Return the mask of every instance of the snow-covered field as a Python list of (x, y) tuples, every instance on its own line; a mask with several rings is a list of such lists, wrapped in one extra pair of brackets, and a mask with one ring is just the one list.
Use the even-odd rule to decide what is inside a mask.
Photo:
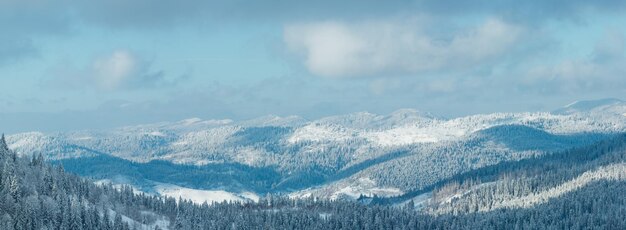
[(256, 202), (259, 200), (259, 196), (253, 193), (249, 192), (245, 192), (237, 194), (221, 190), (201, 190), (186, 188), (178, 186), (165, 184), (160, 184), (155, 187), (156, 192), (162, 195), (172, 197), (177, 199), (180, 198), (190, 200), (196, 203), (201, 204), (205, 202), (209, 204), (213, 203), (230, 202), (243, 202), (252, 201)]
[(308, 189), (291, 193), (289, 196), (293, 198), (304, 198), (312, 196), (319, 197), (326, 197), (332, 200), (340, 198), (344, 198), (357, 199), (362, 195), (370, 197), (376, 196), (381, 197), (386, 197), (402, 195), (403, 191), (397, 188), (380, 186), (373, 180), (369, 178), (359, 178), (355, 183), (339, 182), (325, 187)]

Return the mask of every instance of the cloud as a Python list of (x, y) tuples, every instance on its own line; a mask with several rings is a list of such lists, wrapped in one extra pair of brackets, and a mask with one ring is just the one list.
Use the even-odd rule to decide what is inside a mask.
[(623, 58), (625, 49), (625, 39), (623, 34), (618, 31), (612, 30), (608, 30), (598, 43), (595, 46), (592, 54), (592, 58), (594, 62), (606, 62), (611, 61), (617, 59)]
[(599, 38), (591, 52), (583, 57), (568, 57), (552, 63), (543, 63), (532, 65), (521, 65), (522, 68), (511, 72), (520, 75), (520, 83), (525, 89), (539, 91), (545, 93), (573, 93), (602, 91), (609, 92), (619, 90), (623, 90), (626, 83), (626, 70), (625, 41), (622, 33), (614, 30), (607, 30), (603, 36)]
[(626, 2), (622, 1), (608, 0), (591, 1), (583, 0), (553, 0), (549, 1), (539, 0), (529, 0), (525, 1), (511, 0), (502, 0), (498, 1), (486, 0), (469, 0), (465, 1), (445, 0), (416, 0), (413, 5), (415, 10), (429, 12), (447, 17), (462, 16), (490, 15), (499, 17), (516, 23), (537, 26), (547, 21), (564, 21), (578, 23), (584, 23), (589, 16), (595, 14), (602, 14), (606, 15), (623, 13), (626, 8)]
[(116, 50), (111, 54), (97, 59), (93, 62), (90, 75), (91, 75), (93, 81), (98, 88), (106, 90), (112, 90), (129, 87), (133, 87), (144, 84), (149, 85), (153, 85), (157, 82), (162, 80), (162, 74), (159, 73), (153, 74), (147, 72), (147, 64), (138, 59), (134, 54), (126, 50)]
[(0, 1), (0, 66), (6, 64), (25, 59), (38, 56), (39, 52), (35, 39), (36, 38), (51, 36), (58, 36), (65, 33), (69, 30), (68, 21), (65, 15), (57, 4), (50, 1), (37, 1), (27, 0), (23, 1), (9, 0)]
[(523, 1), (511, 0), (495, 1), (485, 0), (470, 0), (461, 2), (452, 0), (397, 0), (393, 1), (361, 0), (336, 1), (332, 0), (306, 1), (289, 1), (279, 0), (257, 1), (235, 0), (183, 0), (179, 1), (157, 0), (100, 0), (96, 1), (64, 0), (51, 1), (43, 0), (2, 0), (0, 4), (0, 29), (11, 22), (19, 21), (27, 26), (23, 28), (53, 31), (64, 30), (75, 22), (88, 23), (117, 28), (150, 28), (192, 24), (203, 27), (213, 23), (218, 24), (233, 21), (246, 21), (250, 22), (267, 21), (287, 22), (295, 20), (317, 20), (330, 18), (341, 19), (360, 19), (398, 15), (425, 14), (423, 13), (442, 15), (446, 17), (485, 14), (516, 21), (520, 23), (553, 19), (562, 20), (579, 20), (588, 12), (619, 13), (626, 9), (626, 3), (622, 1), (603, 0), (597, 1), (575, 0), (556, 0), (552, 1), (534, 0)]
[(78, 69), (68, 65), (62, 65), (57, 67), (51, 71), (53, 76), (44, 80), (45, 85), (49, 85), (55, 88), (68, 89), (73, 89), (92, 88), (104, 91), (126, 90), (130, 89), (151, 88), (172, 85), (183, 79), (182, 77), (172, 80), (167, 80), (163, 71), (155, 71), (151, 69), (151, 62), (141, 58), (129, 50), (120, 49), (114, 51), (109, 54), (97, 57), (85, 68)]
[[(397, 1), (392, 3), (373, 0), (349, 1), (334, 1), (330, 0), (310, 1), (286, 1), (280, 0), (258, 1), (234, 0), (184, 0), (180, 1), (156, 0), (137, 0), (133, 1), (119, 0), (109, 0), (107, 1), (74, 1), (76, 10), (81, 17), (91, 22), (110, 27), (128, 27), (132, 28), (143, 27), (166, 27), (176, 25), (199, 25), (203, 27), (212, 24), (222, 24), (232, 22), (266, 22), (270, 21), (277, 22), (298, 19), (309, 19), (341, 16), (350, 18), (394, 13), (404, 5), (411, 4), (410, 0)], [(345, 11), (348, 7), (351, 11)]]
[(608, 13), (618, 13), (626, 9), (626, 3), (621, 1), (603, 0), (598, 1), (576, 0), (555, 0), (551, 1), (537, 0), (520, 1), (516, 0), (505, 0), (496, 2), (488, 0), (469, 0), (465, 1), (445, 0), (402, 0), (388, 1), (366, 0), (349, 0), (343, 1), (329, 0), (307, 1), (289, 1), (279, 0), (257, 1), (235, 0), (183, 0), (174, 2), (165, 0), (143, 0), (127, 1), (123, 0), (91, 1), (66, 0), (74, 11), (82, 18), (90, 22), (112, 27), (159, 27), (177, 25), (186, 25), (195, 21), (202, 26), (213, 23), (223, 23), (233, 21), (265, 22), (270, 21), (287, 22), (295, 20), (318, 20), (327, 18), (346, 19), (365, 19), (375, 17), (383, 17), (393, 15), (419, 14), (428, 13), (448, 16), (460, 16), (486, 14), (521, 23), (535, 23), (547, 20), (558, 20), (581, 21), (587, 13), (593, 12)]
[(105, 89), (114, 89), (123, 85), (131, 77), (137, 74), (138, 64), (136, 59), (130, 52), (123, 50), (117, 50), (109, 56), (99, 59), (94, 62), (92, 67), (94, 80), (99, 87)]
[[(234, 79), (207, 71), (192, 84), (170, 87), (182, 80), (165, 73), (161, 68), (176, 71), (170, 64), (164, 66), (132, 50), (120, 49), (77, 63), (47, 63), (43, 66), (53, 66), (41, 82), (45, 89), (54, 88), (55, 92), (43, 92), (23, 86), (31, 80), (12, 81), (15, 95), (38, 94), (45, 106), (35, 106), (17, 99), (0, 102), (7, 105), (1, 111), (31, 111), (88, 109), (104, 100), (132, 97), (136, 104), (122, 109), (105, 108), (87, 112), (82, 124), (107, 126), (149, 121), (182, 119), (186, 116), (244, 118), (274, 113), (318, 116), (356, 111), (386, 112), (403, 107), (412, 107), (443, 114), (528, 110), (529, 106), (565, 103), (573, 99), (597, 96), (603, 97), (624, 95), (626, 82), (623, 52), (624, 38), (619, 32), (609, 33), (593, 48), (577, 42), (594, 36), (576, 36), (607, 22), (594, 20), (601, 14), (603, 20), (621, 19), (626, 2), (610, 1), (557, 0), (503, 1), (479, 0), (457, 1), (444, 0), (356, 1), (290, 1), (276, 0), (262, 1), (138, 0), (134, 1), (20, 0), (0, 0), (0, 64), (23, 60), (50, 49), (38, 49), (74, 35), (74, 41), (98, 34), (123, 35), (102, 44), (79, 42), (67, 48), (80, 50), (87, 44), (89, 50), (121, 45), (126, 47), (144, 39), (162, 36), (164, 42), (192, 36), (211, 36), (212, 32), (221, 28), (252, 29), (255, 37), (241, 38), (239, 33), (227, 34), (233, 38), (255, 42), (274, 38), (276, 29), (283, 29), (282, 41), (304, 68), (284, 71), (285, 78), (254, 84), (255, 80), (266, 78), (269, 73)], [(63, 128), (79, 120), (80, 114), (63, 113), (44, 121), (45, 114), (26, 121), (23, 114), (16, 114), (14, 120), (0, 119), (17, 128), (27, 123), (34, 129), (51, 125)], [(562, 57), (558, 51), (560, 41), (576, 45), (574, 53), (590, 48), (594, 50), (581, 57)], [(113, 116), (118, 123), (92, 123), (94, 119)], [(67, 102), (52, 104), (43, 99), (67, 96)], [(209, 81), (222, 81), (236, 85), (208, 87)], [(42, 62), (68, 54), (42, 55)], [(538, 44), (537, 37), (552, 39), (550, 45)], [(307, 71), (323, 78), (307, 78), (299, 71)], [(42, 72), (34, 67), (21, 75)], [(593, 18), (591, 27), (584, 23), (588, 18)], [(153, 53), (177, 48), (173, 46), (163, 50), (157, 48)], [(558, 37), (564, 33), (572, 38)], [(227, 50), (217, 49), (215, 55)]]
[(461, 29), (452, 34), (438, 36), (430, 32), (432, 25), (426, 25), (414, 20), (395, 19), (391, 20), (360, 23), (337, 22), (333, 21), (314, 23), (292, 24), (285, 27), (284, 32), (284, 40), (289, 50), (300, 56), (304, 64), (312, 74), (328, 77), (379, 76), (417, 74), (435, 71), (464, 68), (468, 68), (489, 61), (502, 55), (511, 49), (523, 34), (523, 28), (497, 19), (489, 19), (477, 26)]
[(317, 21), (331, 19), (353, 21), (361, 21), (373, 18), (381, 18), (422, 14), (437, 15), (442, 18), (469, 17), (485, 15), (522, 25), (530, 24), (539, 25), (547, 20), (563, 20), (584, 22), (587, 15), (595, 13), (608, 14), (621, 14), (626, 8), (626, 2), (605, 0), (601, 1), (569, 0), (544, 1), (538, 0), (523, 1), (509, 0), (495, 2), (486, 0), (453, 1), (449, 0), (401, 0), (395, 1), (357, 0), (339, 1), (328, 0), (312, 1), (294, 1), (272, 0), (267, 1), (223, 0), (187, 0), (179, 1), (155, 0), (142, 0), (128, 1), (124, 0), (92, 1), (68, 0), (49, 1), (45, 0), (1, 0), (0, 5), (0, 32), (3, 36), (0, 42), (0, 64), (9, 60), (18, 60), (35, 56), (39, 48), (37, 40), (50, 36), (62, 36), (71, 35), (76, 29), (84, 26), (89, 27), (113, 29), (150, 30), (181, 26), (195, 27), (210, 31), (230, 23), (289, 23), (295, 21)]

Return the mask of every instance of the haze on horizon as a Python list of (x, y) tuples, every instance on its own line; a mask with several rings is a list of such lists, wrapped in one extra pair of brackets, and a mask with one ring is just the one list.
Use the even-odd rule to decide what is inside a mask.
[(298, 115), (309, 119), (361, 111), (384, 114), (403, 108), (412, 108), (442, 116), (453, 117), (479, 113), (534, 111), (550, 111), (576, 100), (611, 98), (626, 99), (626, 58), (625, 53), (626, 3), (619, 1), (469, 1), (352, 1), (200, 1), (124, 0), (90, 1), (5, 0), (0, 3), (0, 131), (10, 133), (29, 131), (55, 131), (112, 127), (198, 117), (205, 119), (248, 119), (271, 114), (283, 116)]

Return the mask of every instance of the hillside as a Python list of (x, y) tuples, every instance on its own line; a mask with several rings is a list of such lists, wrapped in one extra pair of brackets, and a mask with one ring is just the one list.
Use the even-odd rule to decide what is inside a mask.
[(466, 175), (436, 187), (432, 191), (393, 205), (378, 205), (380, 198), (361, 197), (360, 202), (311, 198), (297, 199), (275, 196), (267, 196), (255, 202), (209, 203), (199, 204), (186, 200), (154, 196), (138, 193), (128, 186), (114, 187), (108, 184), (101, 185), (65, 172), (63, 168), (51, 166), (38, 156), (31, 159), (19, 157), (0, 139), (0, 197), (3, 201), (0, 206), (1, 229), (255, 229), (449, 229), (520, 228), (591, 228), (624, 229), (626, 225), (623, 214), (626, 209), (626, 199), (620, 195), (626, 187), (626, 135), (618, 135), (614, 138), (593, 145), (517, 162), (496, 164), (489, 170), (482, 169), (472, 170)]
[(358, 113), (328, 117), (310, 121), (297, 117), (282, 117), (271, 116), (245, 121), (188, 119), (178, 122), (150, 124), (102, 130), (55, 133), (25, 133), (8, 136), (9, 146), (21, 155), (42, 154), (55, 164), (63, 164), (67, 170), (91, 178), (119, 184), (129, 184), (142, 191), (159, 194), (158, 186), (166, 185), (178, 188), (223, 192), (239, 197), (243, 194), (290, 193), (294, 196), (308, 196), (357, 198), (361, 195), (395, 196), (422, 189), (458, 174), (500, 163), (536, 157), (560, 151), (590, 145), (626, 131), (626, 109), (621, 101), (577, 102), (586, 106), (570, 105), (564, 108), (579, 108), (566, 113), (496, 113), (447, 119), (414, 110), (400, 110), (388, 115)]

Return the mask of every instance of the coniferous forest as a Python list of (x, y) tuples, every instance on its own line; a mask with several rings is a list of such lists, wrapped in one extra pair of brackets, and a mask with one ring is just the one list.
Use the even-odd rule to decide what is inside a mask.
[[(414, 200), (401, 197), (388, 198), (362, 197), (357, 201), (316, 199), (318, 198), (294, 199), (278, 195), (268, 195), (257, 202), (229, 202), (209, 204), (197, 204), (187, 200), (168, 197), (160, 197), (137, 192), (128, 186), (98, 185), (87, 179), (65, 172), (62, 166), (53, 166), (45, 162), (41, 155), (30, 157), (19, 157), (7, 147), (3, 137), (0, 148), (0, 229), (503, 229), (507, 228), (526, 229), (626, 229), (626, 196), (622, 195), (626, 188), (624, 161), (626, 157), (626, 135), (619, 135), (608, 141), (600, 142), (592, 146), (565, 151), (545, 157), (498, 165), (451, 179), (433, 189), (432, 198), (419, 209)], [(534, 199), (525, 201), (526, 206), (508, 202), (530, 197)], [(462, 195), (453, 196), (446, 201), (440, 201), (460, 191)], [(577, 189), (567, 190), (567, 183)], [(555, 193), (562, 194), (558, 196), (549, 195)]]

